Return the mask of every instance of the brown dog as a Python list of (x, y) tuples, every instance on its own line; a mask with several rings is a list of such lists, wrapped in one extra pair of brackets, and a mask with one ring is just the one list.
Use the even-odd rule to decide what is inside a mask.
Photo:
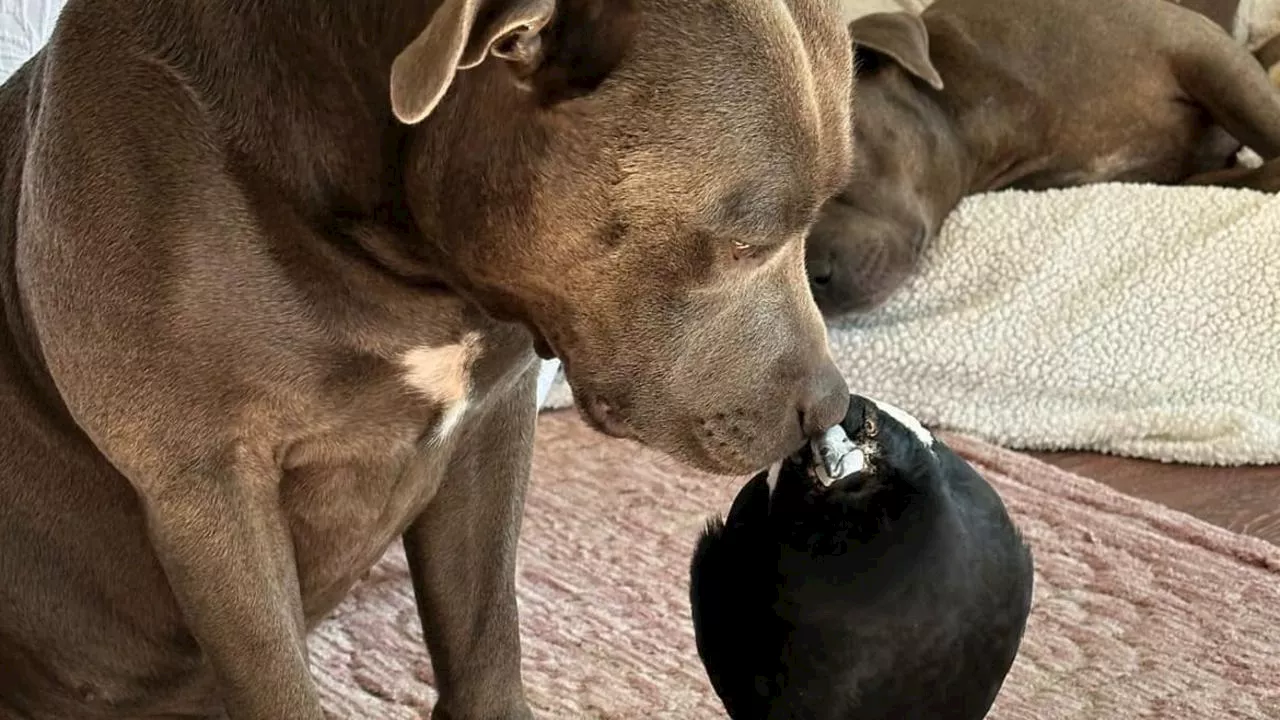
[(323, 715), (307, 670), (306, 635), (397, 537), (403, 539), (439, 688), (436, 720), (524, 718), (513, 561), (534, 426), (534, 348), (561, 357), (587, 416), (606, 432), (636, 438), (711, 471), (740, 473), (766, 465), (801, 447), (805, 434), (839, 422), (849, 401), (804, 276), (803, 240), (820, 207), (848, 178), (851, 51), (839, 13), (824, 0), (472, 0), (414, 1), (70, 0), (48, 46), (0, 89), (4, 205), (0, 217), (0, 419), (0, 716), (8, 720), (230, 717), (234, 720), (319, 720)]
[[(902, 12), (866, 15), (850, 23), (859, 69), (855, 130), (858, 168), (847, 188), (829, 203), (808, 242), (808, 262), (815, 298), (828, 317), (877, 306), (914, 271), (924, 248), (962, 196), (1004, 188), (1038, 189), (1105, 181), (1212, 182), (1280, 191), (1275, 162), (1254, 170), (1230, 167), (1242, 141), (1269, 161), (1280, 154), (1280, 99), (1260, 64), (1221, 28), (1197, 13), (1164, 0), (1001, 0), (937, 0), (919, 17)], [(1212, 11), (1212, 0), (1200, 0), (1196, 7)]]

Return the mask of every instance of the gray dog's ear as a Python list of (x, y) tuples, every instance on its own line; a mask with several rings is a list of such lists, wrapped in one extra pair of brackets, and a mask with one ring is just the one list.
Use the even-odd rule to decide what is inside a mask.
[(943, 90), (943, 82), (929, 55), (929, 42), (926, 27), (918, 15), (904, 12), (880, 12), (865, 15), (851, 22), (847, 28), (857, 50), (874, 52), (890, 58), (907, 71), (937, 90)]
[(436, 10), (423, 32), (396, 57), (391, 68), (390, 91), (393, 113), (401, 122), (412, 124), (420, 122), (431, 113), (451, 86), (457, 71), (474, 67), (491, 55), (516, 63), (533, 63), (540, 54), (543, 30), (550, 21), (555, 10), (555, 0), (446, 0)]

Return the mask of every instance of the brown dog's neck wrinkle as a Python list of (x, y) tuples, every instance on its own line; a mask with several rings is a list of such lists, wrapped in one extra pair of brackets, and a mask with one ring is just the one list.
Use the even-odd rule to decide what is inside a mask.
[(229, 156), (232, 172), (253, 174), (258, 181), (271, 185), (305, 216), (323, 221), (335, 214), (352, 215), (370, 214), (384, 204), (398, 200), (399, 152), (406, 129), (392, 117), (389, 96), (390, 67), (395, 57), (426, 24), (438, 3), (433, 0), (371, 0), (359, 3), (301, 0), (285, 3), (257, 0), (171, 0), (165, 3), (128, 0), (121, 20), (137, 28), (138, 48), (184, 80)]
[(973, 158), (968, 146), (960, 138), (950, 116), (945, 109), (935, 104), (932, 109), (936, 116), (926, 127), (931, 136), (929, 141), (935, 155), (938, 171), (932, 181), (936, 190), (929, 195), (935, 199), (928, 209), (932, 232), (936, 234), (947, 216), (969, 192), (973, 182)]
[[(142, 48), (186, 80), (227, 155), (227, 168), (266, 216), (279, 216), (281, 205), (313, 230), (315, 239), (333, 246), (324, 252), (357, 257), (399, 286), (440, 291), (451, 270), (433, 253), (411, 214), (404, 180), (405, 162), (414, 134), (422, 130), (399, 123), (392, 114), (389, 91), (390, 68), (395, 58), (428, 23), (440, 0), (370, 0), (358, 3), (306, 0), (285, 3), (259, 0), (175, 0), (162, 4), (129, 0)], [(281, 242), (312, 242), (293, 234)], [(171, 44), (174, 37), (184, 38), (181, 46)]]
[[(944, 25), (930, 34), (937, 53), (946, 53), (947, 63), (942, 65), (946, 87), (940, 94), (930, 91), (948, 122), (955, 144), (963, 155), (966, 176), (961, 196), (1004, 189), (1027, 175), (1041, 170), (1047, 161), (1044, 134), (1047, 120), (1036, 111), (1043, 101), (1033, 73), (1024, 67), (1005, 67), (991, 62), (981, 47), (970, 38)], [(967, 74), (946, 72), (947, 67), (968, 68)]]
[[(970, 153), (971, 157), (983, 158), (982, 162), (973, 164), (970, 175), (968, 194), (996, 191), (1008, 188), (1030, 174), (1040, 170), (1045, 163), (1045, 158), (1039, 158), (1034, 150), (1026, 148), (1011, 133), (995, 134), (990, 128), (978, 131), (978, 137), (969, 141), (969, 147), (977, 148)], [(989, 124), (1001, 127), (1017, 127), (1018, 120), (1010, 118), (1007, 125), (995, 120)]]
[(936, 233), (949, 213), (970, 190), (974, 180), (974, 161), (968, 145), (960, 134), (952, 114), (941, 101), (942, 96), (933, 90), (916, 86), (905, 75), (895, 82), (879, 84), (886, 96), (868, 105), (897, 108), (892, 117), (869, 121), (892, 123), (896, 128), (895, 133), (910, 138), (917, 152), (925, 153), (925, 157), (913, 165), (916, 176), (914, 180), (919, 200), (932, 232)]

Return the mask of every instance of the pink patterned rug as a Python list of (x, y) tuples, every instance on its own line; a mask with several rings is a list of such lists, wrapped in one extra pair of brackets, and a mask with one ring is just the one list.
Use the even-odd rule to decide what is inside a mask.
[[(945, 441), (981, 468), (1003, 497), (1034, 549), (1038, 571), (1035, 603), (1023, 649), (991, 716), (992, 720), (1280, 720), (1280, 549), (1127, 496), (1024, 456), (953, 435)], [(571, 414), (560, 412), (542, 416), (519, 562), (525, 681), (537, 716), (555, 720), (714, 719), (726, 717), (708, 684), (694, 649), (687, 603), (687, 567), (694, 541), (708, 514), (726, 511), (741, 482), (699, 475), (653, 453), (595, 435)], [(428, 717), (433, 697), (430, 669), (401, 552), (388, 555), (311, 639), (311, 650), (327, 707), (334, 718), (395, 720)]]

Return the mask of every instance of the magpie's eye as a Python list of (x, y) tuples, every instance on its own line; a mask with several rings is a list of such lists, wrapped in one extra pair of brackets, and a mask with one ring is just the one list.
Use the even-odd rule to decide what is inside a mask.
[(732, 241), (732, 253), (735, 260), (743, 260), (753, 258), (761, 252), (762, 248), (758, 246), (753, 245), (739, 241)]

